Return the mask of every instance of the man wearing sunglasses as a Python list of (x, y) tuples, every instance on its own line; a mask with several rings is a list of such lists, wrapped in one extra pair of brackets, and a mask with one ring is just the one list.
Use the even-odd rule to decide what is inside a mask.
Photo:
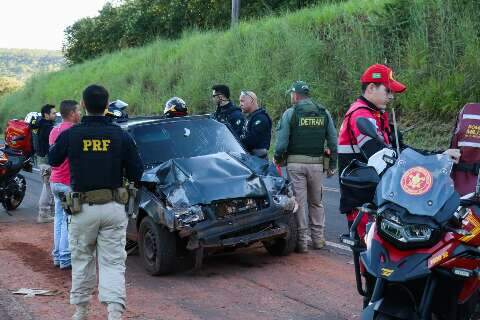
[(256, 94), (252, 91), (242, 90), (239, 99), (242, 112), (247, 115), (244, 123), (240, 137), (240, 140), (245, 149), (251, 154), (266, 159), (268, 156), (268, 150), (270, 146), (272, 121), (264, 108), (259, 107)]
[(244, 122), (245, 121), (240, 108), (237, 107), (230, 99), (230, 90), (228, 86), (220, 84), (221, 85), (214, 85), (212, 88), (212, 100), (216, 106), (216, 110), (213, 115), (214, 119), (225, 124), (232, 132), (232, 133), (238, 137), (240, 137)]
[(332, 176), (336, 167), (337, 149), (337, 135), (334, 123), (328, 110), (324, 107), (314, 102), (310, 97), (310, 91), (308, 85), (302, 81), (296, 81), (289, 90), (292, 106), (284, 112), (277, 128), (277, 137), (274, 160), (277, 164), (286, 158), (287, 164), (287, 172), (293, 184), (293, 187), (298, 204), (298, 209), (296, 213), (298, 225), (298, 237), (297, 252), (302, 253), (308, 252), (308, 231), (310, 227), (313, 249), (322, 249), (325, 245), (325, 214), (322, 199), (323, 157), (326, 143), (331, 152), (330, 160), (331, 165), (327, 172), (327, 176)]

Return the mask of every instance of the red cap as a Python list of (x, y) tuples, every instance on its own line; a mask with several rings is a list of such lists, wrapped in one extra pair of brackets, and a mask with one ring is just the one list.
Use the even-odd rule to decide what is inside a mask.
[(360, 79), (361, 83), (380, 83), (390, 90), (395, 93), (401, 93), (406, 90), (406, 86), (403, 84), (397, 81), (393, 78), (393, 73), (392, 69), (384, 65), (380, 64), (374, 64), (368, 68), (363, 74)]

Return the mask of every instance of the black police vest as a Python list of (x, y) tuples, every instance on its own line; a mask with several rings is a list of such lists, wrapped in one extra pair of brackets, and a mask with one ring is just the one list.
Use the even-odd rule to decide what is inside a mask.
[(114, 189), (122, 186), (123, 173), (122, 168), (123, 132), (121, 128), (117, 125), (110, 123), (106, 120), (101, 122), (94, 122), (82, 123), (71, 128), (69, 136), (69, 155), (72, 191), (82, 192), (100, 189)]
[(255, 111), (251, 116), (246, 118), (242, 130), (241, 140), (247, 138), (251, 138), (251, 135), (253, 135), (253, 128), (256, 124), (256, 121), (262, 119), (268, 123), (269, 130), (264, 132), (264, 135), (256, 136), (255, 139), (254, 145), (246, 146), (249, 152), (252, 149), (269, 149), (270, 145), (271, 137), (271, 131), (272, 121), (265, 109), (261, 108)]
[(312, 102), (306, 102), (295, 105), (291, 122), (289, 143), (288, 150), (288, 155), (305, 155), (314, 157), (318, 157), (323, 155), (326, 136), (326, 129), (328, 125), (328, 117), (326, 111)]

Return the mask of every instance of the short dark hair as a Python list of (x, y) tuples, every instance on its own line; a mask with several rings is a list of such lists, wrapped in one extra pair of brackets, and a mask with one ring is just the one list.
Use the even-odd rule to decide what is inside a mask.
[(367, 88), (370, 84), (373, 84), (378, 87), (379, 86), (383, 84), (381, 83), (369, 82), (367, 83), (362, 83), (361, 86), (361, 90), (362, 94), (364, 94)]
[(78, 106), (78, 102), (73, 100), (63, 100), (60, 104), (60, 113), (63, 119), (67, 118), (70, 114), (70, 113), (75, 111), (76, 107)]
[(108, 91), (104, 87), (99, 85), (93, 84), (84, 89), (82, 96), (86, 110), (92, 114), (100, 114), (104, 113), (105, 109), (107, 108), (109, 96)]
[(230, 91), (229, 87), (225, 85), (219, 84), (220, 85), (216, 85), (212, 86), (212, 90), (214, 90), (214, 91), (222, 94), (228, 99), (230, 99)]
[(44, 117), (44, 115), (47, 114), (47, 115), (50, 114), (51, 110), (55, 108), (55, 106), (50, 104), (44, 104), (46, 105), (42, 106), (41, 111), (41, 115), (43, 119)]

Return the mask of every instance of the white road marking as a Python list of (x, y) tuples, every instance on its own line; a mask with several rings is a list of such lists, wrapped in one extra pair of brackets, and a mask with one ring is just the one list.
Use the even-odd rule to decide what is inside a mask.
[(345, 245), (344, 245), (329, 241), (326, 241), (326, 245), (329, 246), (346, 251), (351, 251), (350, 247), (349, 247)]
[(335, 192), (339, 192), (339, 189), (338, 188), (334, 188), (326, 187), (324, 185), (323, 190), (326, 191)]

